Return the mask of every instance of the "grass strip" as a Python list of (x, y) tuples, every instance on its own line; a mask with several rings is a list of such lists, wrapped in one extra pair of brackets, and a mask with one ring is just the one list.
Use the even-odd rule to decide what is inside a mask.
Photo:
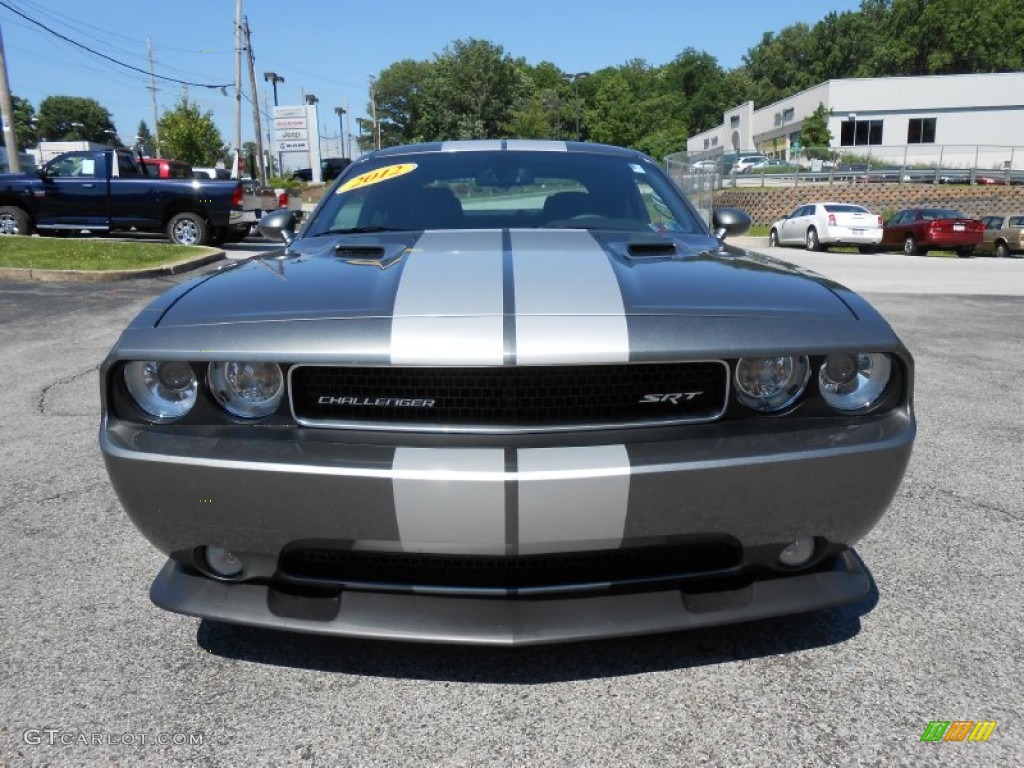
[(126, 270), (147, 268), (181, 261), (204, 253), (206, 249), (158, 242), (117, 242), (69, 238), (38, 238), (4, 236), (0, 238), (0, 267), (64, 270)]

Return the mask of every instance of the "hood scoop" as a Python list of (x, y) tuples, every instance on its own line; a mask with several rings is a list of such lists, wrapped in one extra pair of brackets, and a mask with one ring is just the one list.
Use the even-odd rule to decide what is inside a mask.
[(368, 244), (340, 243), (334, 247), (334, 255), (350, 264), (372, 266), (376, 266), (382, 269), (386, 269), (401, 260), (407, 250), (406, 246), (400, 243)]
[(678, 250), (674, 243), (668, 242), (662, 243), (631, 243), (626, 246), (627, 255), (633, 258), (669, 257), (678, 255)]
[(627, 261), (672, 259), (683, 255), (675, 242), (664, 240), (654, 240), (648, 241), (641, 240), (630, 242), (608, 242), (608, 248), (619, 258)]

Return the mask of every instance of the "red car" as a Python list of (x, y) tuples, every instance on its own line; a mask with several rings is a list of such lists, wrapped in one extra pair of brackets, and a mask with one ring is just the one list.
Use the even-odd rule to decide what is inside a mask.
[(958, 211), (946, 209), (906, 209), (898, 212), (884, 223), (881, 247), (893, 249), (900, 248), (908, 255), (925, 255), (931, 249), (955, 250), (960, 257), (969, 257), (984, 237), (984, 224), (979, 220), (968, 217)]
[(168, 178), (189, 179), (193, 178), (192, 166), (184, 162), (175, 160), (152, 158), (146, 157), (141, 159), (147, 168), (147, 173), (160, 178)]

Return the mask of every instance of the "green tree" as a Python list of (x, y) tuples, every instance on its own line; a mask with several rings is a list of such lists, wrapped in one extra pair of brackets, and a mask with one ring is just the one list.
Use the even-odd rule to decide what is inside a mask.
[(423, 92), (422, 139), (427, 140), (493, 138), (508, 136), (511, 127), (513, 108), (528, 86), (518, 64), (500, 46), (483, 40), (457, 40), (435, 58)]
[(833, 137), (828, 127), (828, 118), (831, 113), (820, 101), (818, 106), (811, 115), (804, 119), (800, 133), (800, 141), (806, 157), (818, 159), (827, 159), (832, 155), (829, 149)]
[(148, 126), (145, 120), (140, 120), (137, 130), (133, 146), (138, 148), (145, 156), (151, 156), (155, 154), (155, 142)]
[(642, 137), (637, 144), (636, 148), (660, 162), (662, 162), (667, 155), (686, 150), (686, 142), (689, 135), (684, 125), (680, 124), (675, 127), (662, 127)]
[[(23, 150), (29, 147), (34, 147), (38, 141), (36, 127), (32, 124), (35, 117), (35, 111), (30, 102), (15, 95), (12, 95), (13, 118), (14, 130), (19, 149)], [(5, 146), (4, 134), (0, 130), (0, 146)]]
[(692, 132), (699, 132), (718, 125), (721, 121), (723, 111), (736, 105), (726, 87), (727, 74), (711, 55), (688, 47), (668, 64), (661, 68), (665, 85), (668, 91), (682, 96), (680, 119)]
[(515, 137), (539, 139), (564, 139), (574, 134), (575, 104), (571, 85), (564, 80), (563, 73), (551, 62), (543, 62), (533, 67), (520, 59), (517, 63), (520, 71), (523, 87), (514, 108), (508, 134)]
[[(380, 72), (375, 84), (377, 116), (380, 123), (383, 147), (419, 141), (423, 140), (422, 125), (424, 91), (431, 76), (433, 66), (430, 62), (407, 59), (395, 63)], [(371, 113), (368, 105), (367, 114)]]
[(158, 121), (162, 155), (189, 163), (195, 166), (213, 166), (224, 157), (227, 149), (212, 117), (212, 111), (201, 112), (197, 103), (189, 101), (187, 93), (183, 93), (174, 109), (165, 111)]
[(90, 98), (67, 96), (47, 96), (40, 104), (38, 114), (38, 133), (44, 139), (53, 141), (84, 140), (107, 144), (120, 144), (110, 113), (95, 100)]

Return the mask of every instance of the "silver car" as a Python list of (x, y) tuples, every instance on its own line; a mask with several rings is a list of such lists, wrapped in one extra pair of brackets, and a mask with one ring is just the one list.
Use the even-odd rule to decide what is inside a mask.
[(723, 243), (750, 225), (743, 211), (719, 209), (711, 232), (660, 167), (636, 151), (591, 144), (507, 140), (439, 143), (386, 149), (354, 162), (329, 189), (299, 236), (287, 210), (265, 216), (261, 228), (287, 247), (186, 282), (156, 300), (128, 326), (102, 366), (100, 444), (112, 484), (134, 525), (169, 559), (151, 587), (152, 601), (170, 611), (241, 624), (341, 636), (512, 645), (664, 632), (815, 610), (861, 599), (871, 579), (851, 547), (875, 525), (899, 488), (915, 436), (912, 357), (885, 321), (858, 295), (822, 277)]

